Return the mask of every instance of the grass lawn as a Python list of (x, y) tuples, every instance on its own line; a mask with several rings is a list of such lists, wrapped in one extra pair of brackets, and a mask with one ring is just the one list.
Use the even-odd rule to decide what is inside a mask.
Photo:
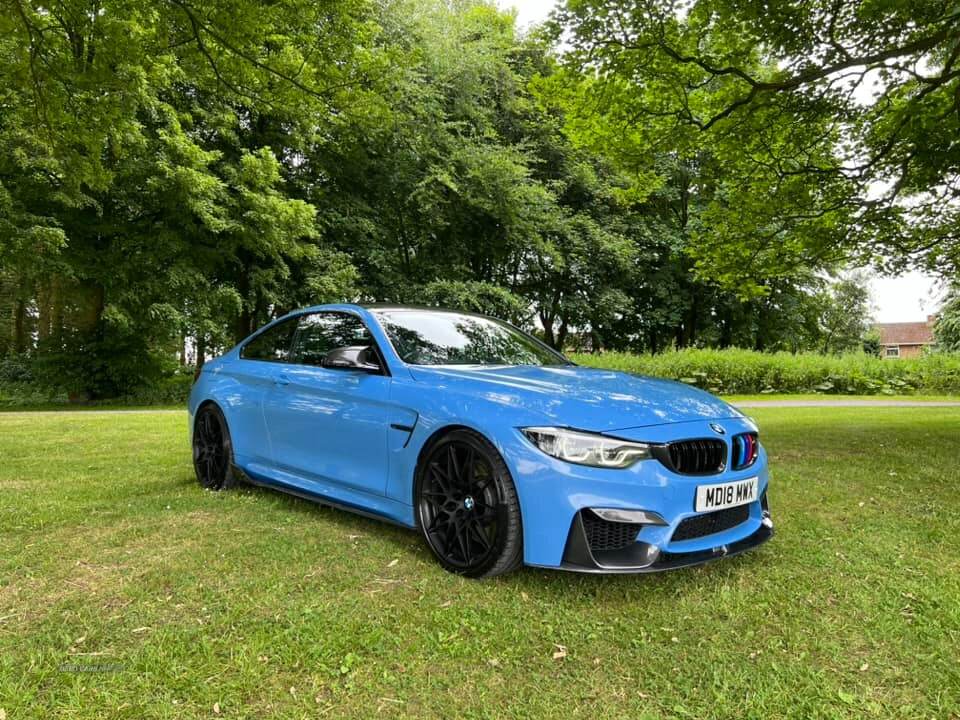
[(773, 393), (769, 394), (742, 394), (720, 395), (722, 399), (733, 404), (738, 402), (753, 401), (824, 401), (828, 402), (845, 401), (876, 401), (880, 402), (889, 401), (912, 402), (960, 402), (960, 395), (909, 394), (889, 395), (880, 394), (868, 395), (859, 395), (811, 393)]
[(771, 718), (960, 717), (960, 409), (753, 409), (774, 462), (770, 499), (779, 535), (755, 553), (696, 569), (652, 576), (599, 577), (526, 570), (489, 582), (466, 581), (439, 570), (416, 534), (268, 491), (203, 492), (192, 478), (183, 414), (0, 414), (0, 717), (192, 718), (277, 717)]

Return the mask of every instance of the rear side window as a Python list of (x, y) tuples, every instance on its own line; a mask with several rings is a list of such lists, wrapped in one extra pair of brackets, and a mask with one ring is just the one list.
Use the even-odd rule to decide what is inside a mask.
[(321, 365), (324, 358), (331, 350), (341, 347), (354, 346), (374, 346), (375, 342), (366, 327), (360, 319), (347, 313), (311, 313), (301, 317), (292, 355), (291, 362), (309, 365)]
[(272, 327), (256, 336), (241, 349), (241, 358), (255, 360), (278, 362), (288, 362), (291, 342), (297, 326), (297, 318), (291, 318)]

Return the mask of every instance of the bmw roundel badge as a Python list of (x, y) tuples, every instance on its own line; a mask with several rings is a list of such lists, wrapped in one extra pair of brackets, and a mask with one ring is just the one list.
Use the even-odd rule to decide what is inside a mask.
[(710, 423), (709, 426), (715, 433), (723, 435), (727, 431), (720, 425), (716, 423)]

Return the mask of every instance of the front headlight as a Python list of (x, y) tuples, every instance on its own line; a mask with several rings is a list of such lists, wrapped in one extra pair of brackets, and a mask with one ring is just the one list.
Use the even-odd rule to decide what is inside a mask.
[(521, 427), (521, 432), (537, 447), (548, 455), (572, 463), (605, 468), (626, 468), (641, 460), (652, 458), (650, 445), (607, 437), (602, 435), (552, 427)]

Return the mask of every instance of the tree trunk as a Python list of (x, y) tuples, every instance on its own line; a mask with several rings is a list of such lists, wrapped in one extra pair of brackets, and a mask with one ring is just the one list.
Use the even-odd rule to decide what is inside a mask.
[(54, 276), (51, 280), (50, 303), (50, 324), (49, 337), (58, 348), (62, 347), (64, 322), (64, 290), (63, 281), (60, 276)]
[(688, 321), (686, 330), (687, 340), (687, 345), (691, 347), (695, 346), (697, 338), (698, 328), (699, 298), (694, 290), (692, 302), (689, 312)]
[(591, 352), (601, 352), (603, 349), (603, 342), (600, 334), (595, 327), (591, 327), (590, 335), (591, 339)]
[[(86, 334), (93, 333), (97, 328), (102, 318), (105, 305), (105, 291), (102, 285), (97, 282), (87, 281), (83, 287), (83, 298), (80, 311), (76, 317), (76, 329)], [(62, 328), (62, 291), (61, 293), (61, 330)]]
[(204, 334), (199, 334), (196, 339), (196, 372), (199, 373), (205, 363), (206, 347), (206, 338)]
[(556, 344), (554, 348), (562, 352), (563, 350), (568, 332), (568, 327), (566, 319), (561, 319), (561, 323), (556, 338)]
[(15, 303), (14, 314), (13, 343), (14, 352), (18, 353), (23, 353), (27, 351), (26, 304), (22, 298), (18, 298)]
[(721, 324), (721, 334), (719, 340), (719, 344), (721, 348), (726, 348), (730, 347), (732, 340), (733, 322), (732, 315), (732, 311), (729, 307), (725, 310)]
[(545, 342), (551, 347), (556, 348), (554, 337), (553, 323), (554, 319), (552, 315), (548, 315), (541, 312), (539, 315), (543, 329)]
[(50, 333), (50, 300), (49, 283), (38, 283), (36, 297), (38, 312), (37, 332), (39, 344), (44, 344), (49, 337)]

